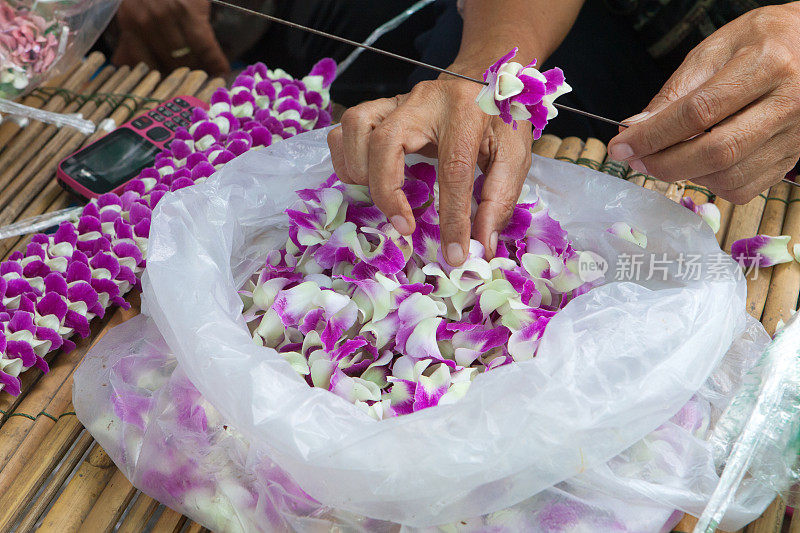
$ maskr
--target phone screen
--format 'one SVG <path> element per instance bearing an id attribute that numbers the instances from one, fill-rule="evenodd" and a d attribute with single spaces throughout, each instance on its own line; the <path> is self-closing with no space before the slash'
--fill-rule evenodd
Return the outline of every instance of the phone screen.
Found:
<path id="1" fill-rule="evenodd" d="M 85 150 L 68 159 L 62 166 L 65 172 L 77 181 L 95 193 L 102 194 L 113 190 L 139 174 L 145 168 L 154 164 L 156 154 L 161 150 L 143 137 L 126 128 L 119 128 Z"/>

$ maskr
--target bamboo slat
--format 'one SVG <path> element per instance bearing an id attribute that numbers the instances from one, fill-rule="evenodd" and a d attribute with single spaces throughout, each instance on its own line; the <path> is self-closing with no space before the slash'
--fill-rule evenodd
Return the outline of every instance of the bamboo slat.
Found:
<path id="1" fill-rule="evenodd" d="M 4 533 L 10 530 L 27 505 L 44 483 L 49 475 L 64 456 L 83 429 L 76 417 L 69 416 L 59 419 L 36 452 L 36 459 L 26 463 L 20 473 L 16 478 L 11 491 L 7 485 L 0 493 L 0 532 Z M 70 403 L 69 409 L 73 410 Z"/>
<path id="2" fill-rule="evenodd" d="M 796 509 L 793 515 L 788 533 L 800 533 L 800 513 Z"/>
<path id="3" fill-rule="evenodd" d="M 614 160 L 607 157 L 601 169 L 605 173 L 622 179 L 626 179 L 629 171 L 629 166 L 627 162 L 623 162 Z"/>
<path id="4" fill-rule="evenodd" d="M 77 470 L 75 475 L 65 488 L 45 517 L 38 531 L 42 533 L 72 533 L 80 530 L 82 522 L 89 512 L 116 470 L 113 462 L 99 444 L 95 444 L 87 457 Z"/>
<path id="5" fill-rule="evenodd" d="M 792 311 L 797 310 L 798 296 L 800 292 L 800 263 L 792 262 L 774 266 L 766 302 L 762 316 L 762 323 L 769 334 L 773 334 L 780 320 L 788 320 Z M 789 247 L 800 242 L 800 188 L 794 187 L 790 199 L 793 202 L 789 204 L 783 227 L 782 233 L 793 236 Z"/>
<path id="6" fill-rule="evenodd" d="M 684 517 L 679 523 L 673 530 L 673 533 L 692 533 L 694 528 L 698 522 L 696 518 L 690 515 L 684 515 Z"/>
<path id="7" fill-rule="evenodd" d="M 746 527 L 746 533 L 773 533 L 780 530 L 780 527 L 776 527 L 783 523 L 786 509 L 786 504 L 780 499 L 775 499 L 762 516 Z"/>
<path id="8" fill-rule="evenodd" d="M 196 96 L 201 100 L 205 101 L 209 101 L 210 98 L 215 90 L 221 87 L 225 87 L 225 79 L 217 77 L 209 80 L 206 84 L 201 91 L 198 92 Z"/>
<path id="9" fill-rule="evenodd" d="M 645 174 L 641 173 L 629 168 L 628 174 L 626 178 L 628 181 L 639 186 L 644 186 L 647 180 L 653 179 Z"/>
<path id="10" fill-rule="evenodd" d="M 151 96 L 153 99 L 162 101 L 167 99 L 177 93 L 177 89 L 179 88 L 190 71 L 188 68 L 183 67 L 175 70 L 166 77 L 163 80 L 155 90 Z M 157 106 L 157 102 L 147 102 L 142 107 L 143 110 L 147 110 Z"/>
<path id="11" fill-rule="evenodd" d="M 168 507 L 165 507 L 161 515 L 152 530 L 152 533 L 176 533 L 181 530 L 187 520 L 184 516 Z"/>
<path id="12" fill-rule="evenodd" d="M 0 153 L 4 150 L 19 132 L 23 130 L 15 121 L 8 120 L 0 124 Z M 43 93 L 38 92 L 24 98 L 22 102 L 24 105 L 40 109 L 47 105 L 51 97 L 43 95 Z M 62 87 L 66 86 L 67 80 L 73 75 L 80 65 L 77 63 L 72 66 L 62 75 L 48 81 L 48 87 Z"/>
<path id="13" fill-rule="evenodd" d="M 601 169 L 606 158 L 607 152 L 605 145 L 599 140 L 591 138 L 586 141 L 585 147 L 576 163 L 582 166 L 592 169 L 597 170 Z"/>
<path id="14" fill-rule="evenodd" d="M 792 186 L 786 183 L 781 183 L 771 187 L 758 230 L 758 234 L 769 235 L 779 235 L 782 229 L 787 207 L 787 201 L 791 192 L 790 190 Z M 747 310 L 755 319 L 760 319 L 763 311 L 774 267 L 769 267 L 755 270 L 747 276 Z"/>
<path id="15" fill-rule="evenodd" d="M 740 239 L 751 237 L 757 234 L 766 202 L 764 198 L 759 196 L 747 203 L 747 204 L 735 206 L 731 216 L 729 225 L 724 242 L 723 248 L 725 252 L 730 253 L 732 244 L 736 241 Z"/>
<path id="16" fill-rule="evenodd" d="M 595 170 L 600 170 L 607 154 L 607 149 L 605 144 L 601 141 L 595 138 L 588 138 L 585 143 L 584 148 L 576 162 L 579 165 Z"/>
<path id="17" fill-rule="evenodd" d="M 188 525 L 185 528 L 183 533 L 203 533 L 207 531 L 203 526 L 194 522 L 189 521 Z"/>
<path id="18" fill-rule="evenodd" d="M 645 188 L 656 191 L 673 201 L 678 202 L 683 196 L 684 188 L 684 184 L 681 182 L 670 183 L 654 179 L 649 179 L 644 183 Z"/>
<path id="19" fill-rule="evenodd" d="M 576 137 L 567 137 L 562 142 L 558 149 L 554 158 L 558 160 L 567 161 L 573 163 L 577 161 L 584 148 L 584 142 L 580 139 Z"/>
<path id="20" fill-rule="evenodd" d="M 561 138 L 549 134 L 545 134 L 533 144 L 532 152 L 537 155 L 544 157 L 553 158 L 555 157 L 562 142 Z"/>
<path id="21" fill-rule="evenodd" d="M 718 241 L 721 245 L 725 242 L 732 214 L 734 209 L 734 205 L 726 200 L 716 197 L 714 201 L 720 212 L 720 228 L 716 235 Z"/>
<path id="22" fill-rule="evenodd" d="M 159 505 L 157 502 L 145 494 L 140 492 L 136 500 L 118 528 L 117 533 L 141 533 L 145 525 L 149 522 Z"/>
<path id="23" fill-rule="evenodd" d="M 5 189 L 10 179 L 14 177 L 13 169 L 19 169 L 28 159 L 31 155 L 30 146 L 40 146 L 48 140 L 55 128 L 37 121 L 31 121 L 29 125 L 23 130 L 13 144 L 8 147 L 0 156 L 0 168 L 2 172 L 0 176 L 0 188 L 5 196 Z M 65 84 L 64 88 L 68 90 L 76 90 L 87 82 L 104 61 L 104 57 L 98 53 L 88 57 Z M 61 95 L 57 94 L 50 99 L 44 109 L 49 111 L 64 112 L 75 108 Z M 103 72 L 111 72 L 105 68 L 101 73 L 103 77 L 88 81 L 88 90 L 94 90 L 105 81 Z"/>
<path id="24" fill-rule="evenodd" d="M 30 508 L 26 510 L 19 524 L 15 529 L 15 533 L 26 533 L 34 530 L 36 523 L 60 488 L 80 462 L 81 459 L 94 441 L 90 433 L 84 430 L 55 473 L 46 483 L 43 491 L 37 495 Z"/>
<path id="25" fill-rule="evenodd" d="M 100 495 L 82 525 L 83 530 L 99 533 L 108 533 L 114 530 L 117 523 L 137 492 L 121 471 L 117 469 Z"/>
<path id="26" fill-rule="evenodd" d="M 688 197 L 697 205 L 701 205 L 709 202 L 713 198 L 713 194 L 704 187 L 699 186 L 689 181 L 682 182 L 684 192 L 683 193 L 683 197 Z"/>
<path id="27" fill-rule="evenodd" d="M 133 70 L 135 72 L 141 69 L 145 74 L 135 87 L 127 93 L 132 96 L 121 101 L 114 111 L 108 116 L 115 124 L 120 125 L 128 121 L 133 115 L 131 108 L 135 109 L 139 107 L 139 102 L 137 102 L 137 98 L 147 97 L 155 89 L 161 78 L 160 72 L 154 71 L 147 72 L 147 68 L 145 64 L 140 64 Z M 107 134 L 105 131 L 98 130 L 87 140 L 85 144 L 90 144 Z"/>

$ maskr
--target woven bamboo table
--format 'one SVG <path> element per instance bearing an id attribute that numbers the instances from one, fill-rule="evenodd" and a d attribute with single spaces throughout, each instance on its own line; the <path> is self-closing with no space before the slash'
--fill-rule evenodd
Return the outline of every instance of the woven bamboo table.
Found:
<path id="1" fill-rule="evenodd" d="M 128 311 L 118 310 L 93 323 L 92 334 L 69 353 L 57 353 L 49 358 L 51 370 L 46 376 L 33 368 L 22 376 L 22 394 L 16 398 L 0 392 L 0 531 L 91 532 L 201 532 L 204 528 L 136 490 L 75 418 L 72 405 L 72 373 L 90 347 L 111 328 L 139 313 L 138 294 L 128 298 L 132 305 Z M 102 54 L 92 54 L 68 73 L 27 97 L 24 103 L 52 111 L 79 113 L 96 122 L 109 117 L 120 125 L 137 113 L 181 93 L 207 99 L 224 80 L 211 78 L 204 72 L 179 69 L 164 77 L 142 65 L 132 68 L 106 66 Z M 606 160 L 606 146 L 596 139 L 558 138 L 547 134 L 535 144 L 533 152 L 606 172 L 661 193 L 676 202 L 684 195 L 692 197 L 697 204 L 715 200 L 722 214 L 722 225 L 717 237 L 727 252 L 734 240 L 759 233 L 791 235 L 800 243 L 800 189 L 782 183 L 745 206 L 734 206 L 690 184 L 666 184 L 629 170 L 624 164 Z M 55 183 L 56 162 L 78 148 L 96 139 L 100 133 L 88 138 L 75 131 L 32 123 L 23 129 L 9 121 L 0 125 L 0 226 L 70 205 L 73 200 Z M 763 322 L 769 333 L 797 307 L 800 288 L 800 264 L 791 263 L 760 271 L 758 279 L 748 280 L 748 311 Z M 790 533 L 800 533 L 800 517 L 784 525 L 784 504 L 778 500 L 769 507 L 763 517 L 746 529 L 747 533 L 779 532 L 788 526 Z M 0 240 L 0 259 L 27 245 L 27 238 Z M 695 522 L 688 516 L 675 531 L 690 532 Z"/>

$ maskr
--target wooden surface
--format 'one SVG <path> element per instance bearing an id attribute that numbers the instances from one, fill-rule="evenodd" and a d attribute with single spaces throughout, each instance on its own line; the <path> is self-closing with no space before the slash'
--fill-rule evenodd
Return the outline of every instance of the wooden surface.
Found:
<path id="1" fill-rule="evenodd" d="M 21 396 L 15 398 L 0 392 L 0 533 L 9 531 L 166 532 L 200 532 L 204 528 L 134 489 L 74 416 L 72 405 L 72 373 L 90 346 L 112 327 L 138 314 L 138 295 L 130 296 L 131 310 L 118 310 L 93 323 L 91 336 L 70 353 L 57 353 L 48 358 L 52 370 L 46 376 L 33 369 L 23 375 Z M 24 103 L 56 111 L 79 112 L 95 121 L 110 117 L 118 124 L 128 121 L 134 108 L 138 112 L 180 93 L 207 99 L 222 80 L 209 80 L 206 73 L 179 69 L 165 77 L 142 66 L 118 69 L 103 67 L 104 57 L 95 53 L 52 85 L 83 94 L 95 92 L 134 95 L 129 98 L 110 101 L 72 99 L 61 94 L 29 96 Z M 0 127 L 0 224 L 5 224 L 37 214 L 62 208 L 74 202 L 56 185 L 54 174 L 57 161 L 91 140 L 79 133 L 34 123 L 22 129 L 7 120 Z M 716 200 L 722 214 L 722 226 L 717 238 L 728 250 L 732 240 L 762 232 L 793 235 L 793 242 L 800 242 L 800 190 L 778 185 L 768 194 L 743 207 Z M 559 138 L 546 134 L 533 146 L 536 153 L 600 170 L 654 190 L 677 202 L 684 194 L 699 204 L 714 198 L 706 191 L 688 184 L 665 184 L 629 170 L 626 164 L 606 160 L 606 147 L 597 139 Z M 800 265 L 795 263 L 762 270 L 762 279 L 749 282 L 748 312 L 762 320 L 771 334 L 779 318 L 788 319 L 790 310 L 797 308 L 800 285 Z M 784 522 L 783 503 L 775 502 L 761 519 L 744 530 L 749 533 L 780 532 Z M 0 240 L 0 259 L 28 243 L 26 237 Z M 691 532 L 694 522 L 688 516 L 675 531 Z M 791 522 L 792 531 L 800 531 L 800 517 Z"/>

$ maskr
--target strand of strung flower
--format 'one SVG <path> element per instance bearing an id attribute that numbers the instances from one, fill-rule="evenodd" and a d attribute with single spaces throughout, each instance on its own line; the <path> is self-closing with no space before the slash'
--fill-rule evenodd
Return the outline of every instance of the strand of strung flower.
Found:
<path id="1" fill-rule="evenodd" d="M 377 419 L 409 413 L 435 405 L 451 403 L 461 398 L 479 373 L 533 357 L 548 321 L 567 303 L 603 281 L 599 269 L 585 269 L 594 276 L 581 275 L 579 265 L 598 261 L 595 253 L 575 251 L 567 235 L 542 202 L 518 204 L 506 229 L 500 234 L 496 257 L 487 261 L 481 244 L 472 240 L 468 260 L 458 268 L 449 267 L 441 255 L 436 174 L 433 165 L 421 163 L 408 168 L 403 189 L 417 217 L 417 230 L 411 238 L 400 235 L 371 201 L 367 187 L 337 182 L 335 174 L 319 188 L 298 191 L 299 204 L 286 211 L 292 224 L 286 247 L 270 254 L 266 265 L 241 292 L 255 342 L 277 350 L 311 385 L 329 390 L 353 403 Z M 484 179 L 478 178 L 472 203 L 477 204 Z"/>
<path id="2" fill-rule="evenodd" d="M 558 67 L 542 72 L 536 69 L 536 60 L 525 66 L 512 60 L 518 51 L 516 47 L 484 71 L 483 79 L 487 84 L 477 97 L 476 102 L 483 111 L 489 115 L 498 116 L 506 123 L 517 129 L 517 121 L 529 121 L 533 126 L 534 139 L 539 139 L 548 122 L 559 114 L 553 102 L 559 97 L 573 90 L 566 82 L 563 71 Z"/>
<path id="3" fill-rule="evenodd" d="M 319 62 L 305 78 L 297 80 L 280 70 L 270 70 L 263 64 L 252 65 L 236 79 L 230 90 L 219 89 L 212 95 L 210 111 L 196 110 L 190 128 L 178 130 L 170 149 L 159 154 L 154 168 L 145 169 L 121 194 L 105 194 L 85 207 L 77 223 L 63 222 L 54 235 L 37 234 L 24 252 L 16 252 L 0 265 L 0 387 L 15 395 L 20 393 L 19 374 L 34 366 L 46 372 L 48 367 L 44 357 L 53 350 L 74 348 L 72 335 L 87 337 L 91 320 L 113 306 L 127 306 L 123 296 L 139 284 L 139 277 L 146 264 L 147 244 L 152 210 L 167 192 L 189 186 L 208 177 L 223 164 L 250 149 L 270 144 L 308 130 L 327 126 L 331 123 L 329 88 L 335 74 L 335 63 L 328 58 Z"/>

